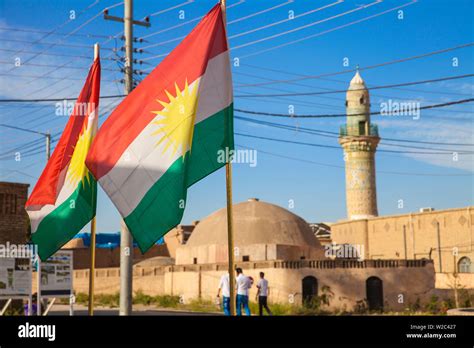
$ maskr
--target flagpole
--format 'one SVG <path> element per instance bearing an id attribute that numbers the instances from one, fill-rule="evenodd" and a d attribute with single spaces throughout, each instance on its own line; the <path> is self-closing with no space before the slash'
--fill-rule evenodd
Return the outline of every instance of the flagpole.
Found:
<path id="1" fill-rule="evenodd" d="M 88 313 L 91 317 L 94 313 L 94 292 L 95 270 L 96 243 L 96 217 L 94 216 L 91 221 L 90 226 L 90 260 L 89 283 L 89 296 L 88 309 Z M 94 61 L 99 58 L 99 45 L 97 42 L 94 46 Z M 94 192 L 93 196 L 97 194 L 97 192 Z"/>
<path id="2" fill-rule="evenodd" d="M 91 261 L 89 275 L 89 292 L 88 313 L 90 316 L 94 315 L 94 292 L 95 270 L 95 264 L 96 242 L 96 220 L 95 216 L 91 221 L 90 226 L 91 230 L 90 237 L 90 254 L 91 252 L 90 259 Z"/>
<path id="3" fill-rule="evenodd" d="M 226 185 L 227 207 L 227 217 L 228 239 L 228 267 L 229 277 L 230 299 L 230 312 L 233 317 L 236 313 L 235 300 L 235 292 L 234 253 L 233 223 L 232 206 L 232 168 L 231 163 L 229 158 L 227 158 L 226 169 Z M 224 27 L 226 28 L 227 24 L 226 17 L 226 0 L 220 0 L 223 16 Z M 226 37 L 227 39 L 227 32 Z"/>

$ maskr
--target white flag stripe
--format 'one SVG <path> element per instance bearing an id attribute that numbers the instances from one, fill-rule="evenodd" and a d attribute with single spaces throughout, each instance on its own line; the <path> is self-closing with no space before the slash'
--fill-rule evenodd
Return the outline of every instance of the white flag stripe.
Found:
<path id="1" fill-rule="evenodd" d="M 140 202 L 150 189 L 176 160 L 183 154 L 179 151 L 171 157 L 170 151 L 164 152 L 166 142 L 156 145 L 160 137 L 152 134 L 159 127 L 151 121 L 131 143 L 111 170 L 105 175 L 99 179 L 99 183 L 112 200 L 123 217 L 128 216 Z M 232 101 L 231 75 L 229 61 L 229 54 L 228 50 L 210 60 L 204 74 L 199 81 L 198 109 L 196 115 L 195 123 L 199 123 L 230 105 Z M 195 80 L 189 87 L 195 88 Z M 158 115 L 156 119 L 162 117 Z"/>
<path id="2" fill-rule="evenodd" d="M 35 233 L 42 220 L 59 206 L 65 202 L 74 192 L 77 188 L 78 182 L 72 183 L 67 180 L 67 176 L 70 165 L 70 162 L 62 171 L 59 176 L 59 180 L 58 181 L 62 186 L 58 189 L 58 193 L 55 204 L 49 204 L 42 206 L 30 206 L 26 208 L 28 214 L 30 219 L 31 229 L 31 233 Z M 93 137 L 97 131 L 97 108 L 88 116 L 89 120 L 88 127 L 94 127 L 91 133 Z"/>

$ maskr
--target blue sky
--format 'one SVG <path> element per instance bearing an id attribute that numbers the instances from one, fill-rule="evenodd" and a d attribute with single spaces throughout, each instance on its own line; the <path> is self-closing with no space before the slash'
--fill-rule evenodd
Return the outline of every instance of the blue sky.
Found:
<path id="1" fill-rule="evenodd" d="M 473 47 L 367 70 L 364 67 L 444 49 L 474 41 L 472 18 L 474 3 L 469 0 L 427 0 L 285 1 L 229 0 L 227 16 L 232 58 L 239 58 L 240 67 L 233 66 L 235 108 L 287 114 L 289 105 L 293 105 L 297 114 L 344 113 L 344 93 L 280 98 L 240 98 L 245 94 L 262 94 L 346 89 L 354 72 L 321 79 L 309 78 L 296 82 L 283 82 L 252 86 L 273 80 L 286 80 L 354 69 L 358 63 L 368 87 L 474 73 Z M 104 20 L 99 13 L 106 7 L 115 5 L 120 1 L 28 1 L 0 0 L 0 98 L 49 98 L 77 96 L 87 72 L 94 41 L 102 43 L 102 95 L 119 94 L 122 90 L 120 67 L 112 59 L 114 45 L 121 46 L 122 40 L 107 38 L 121 33 L 122 24 Z M 255 168 L 245 164 L 234 164 L 234 201 L 238 202 L 254 197 L 288 208 L 290 201 L 294 203 L 292 211 L 311 222 L 345 219 L 345 189 L 342 150 L 287 144 L 236 136 L 236 144 L 259 150 Z M 384 215 L 406 213 L 428 206 L 440 209 L 472 205 L 474 198 L 474 163 L 472 155 L 460 155 L 456 162 L 451 154 L 433 155 L 380 152 L 376 155 L 379 214 Z M 147 72 L 159 63 L 162 57 L 152 58 L 168 53 L 197 23 L 197 19 L 208 11 L 216 1 L 203 0 L 151 1 L 135 1 L 135 18 L 141 18 L 152 13 L 150 29 L 135 27 L 135 37 L 149 36 L 138 47 L 145 47 L 145 53 L 135 56 L 146 62 L 136 67 Z M 379 149 L 416 152 L 421 149 L 383 145 L 383 137 L 442 143 L 473 143 L 473 103 L 431 110 L 422 110 L 419 121 L 406 116 L 374 116 L 372 122 L 377 123 L 382 140 Z M 45 163 L 42 142 L 28 144 L 42 137 L 0 127 L 0 180 L 35 184 Z M 473 78 L 462 79 L 398 88 L 379 89 L 371 93 L 372 111 L 378 111 L 381 103 L 391 100 L 420 102 L 421 106 L 473 97 Z M 19 105 L 0 105 L 0 123 L 55 133 L 61 131 L 67 121 L 67 117 L 55 116 L 55 103 Z M 183 224 L 202 218 L 225 205 L 225 174 L 223 168 L 190 188 Z M 278 129 L 236 120 L 235 132 L 337 147 L 337 139 Z M 289 125 L 337 132 L 344 119 L 277 119 L 239 114 L 246 117 Z M 100 191 L 97 223 L 99 232 L 118 230 L 119 215 L 104 193 Z M 471 151 L 473 147 L 398 143 L 405 145 Z M 114 105 L 111 100 L 103 100 L 101 106 L 102 122 Z M 14 161 L 12 150 L 26 145 L 21 161 Z M 123 5 L 110 9 L 111 15 L 123 16 Z M 19 68 L 13 65 L 18 56 L 25 63 Z M 75 11 L 76 19 L 67 21 L 71 11 Z M 400 198 L 404 204 L 398 208 Z"/>

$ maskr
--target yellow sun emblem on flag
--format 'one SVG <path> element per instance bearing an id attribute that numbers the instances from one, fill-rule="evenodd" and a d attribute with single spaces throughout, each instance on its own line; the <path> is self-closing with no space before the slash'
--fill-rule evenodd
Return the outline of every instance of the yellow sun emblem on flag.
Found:
<path id="1" fill-rule="evenodd" d="M 92 133 L 93 125 L 89 123 L 87 127 L 84 131 L 79 137 L 76 143 L 67 172 L 66 177 L 67 181 L 74 187 L 77 185 L 80 180 L 84 186 L 86 181 L 90 183 L 89 172 L 85 164 L 85 161 L 93 138 Z"/>
<path id="2" fill-rule="evenodd" d="M 173 157 L 181 148 L 183 160 L 187 152 L 191 147 L 193 137 L 194 125 L 198 101 L 198 81 L 191 88 L 186 80 L 183 90 L 181 91 L 175 82 L 175 92 L 176 96 L 174 96 L 165 89 L 169 102 L 157 100 L 164 108 L 160 111 L 151 111 L 155 114 L 162 117 L 152 122 L 160 127 L 151 135 L 160 135 L 161 137 L 156 145 L 160 145 L 161 143 L 165 142 L 163 153 L 167 152 L 171 147 Z"/>

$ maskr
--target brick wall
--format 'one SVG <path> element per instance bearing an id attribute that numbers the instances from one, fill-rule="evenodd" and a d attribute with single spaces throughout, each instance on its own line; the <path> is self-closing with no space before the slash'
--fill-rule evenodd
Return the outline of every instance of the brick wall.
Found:
<path id="1" fill-rule="evenodd" d="M 0 243 L 4 244 L 7 242 L 18 244 L 27 242 L 28 226 L 28 217 L 24 208 L 27 198 L 29 184 L 14 183 L 4 182 L 0 182 Z"/>

